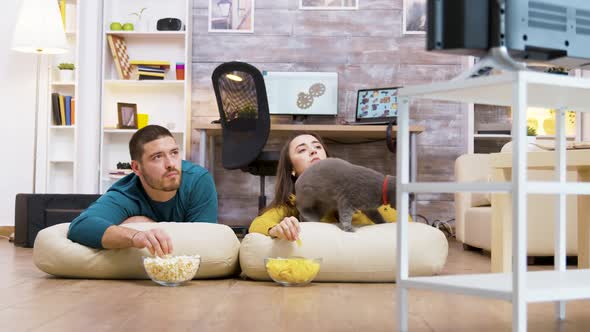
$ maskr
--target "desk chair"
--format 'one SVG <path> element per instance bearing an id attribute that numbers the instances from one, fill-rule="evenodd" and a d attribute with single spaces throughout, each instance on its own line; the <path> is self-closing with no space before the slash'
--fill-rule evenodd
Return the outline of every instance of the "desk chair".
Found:
<path id="1" fill-rule="evenodd" d="M 239 169 L 260 177 L 259 212 L 266 207 L 265 184 L 265 176 L 272 176 L 276 174 L 280 151 L 263 151 L 270 132 L 270 118 L 265 84 L 262 75 L 258 69 L 248 64 L 240 62 L 230 62 L 222 64 L 215 69 L 212 75 L 212 80 L 217 102 L 222 130 L 223 141 L 222 146 L 222 166 L 227 170 Z"/>

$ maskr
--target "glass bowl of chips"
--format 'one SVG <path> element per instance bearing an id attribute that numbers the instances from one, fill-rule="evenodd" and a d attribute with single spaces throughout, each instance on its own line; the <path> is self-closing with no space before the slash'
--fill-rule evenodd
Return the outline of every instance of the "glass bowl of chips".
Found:
<path id="1" fill-rule="evenodd" d="M 268 273 L 272 280 L 283 286 L 301 286 L 309 284 L 316 276 L 319 271 L 322 260 L 321 258 L 313 258 L 313 259 L 301 257 L 282 258 L 280 257 L 273 258 L 269 257 L 264 259 L 265 266 Z"/>
<path id="2" fill-rule="evenodd" d="M 197 272 L 200 265 L 200 255 L 192 255 L 172 256 L 168 255 L 163 257 L 143 257 L 143 264 L 146 272 L 153 281 L 164 286 L 178 286 L 185 282 L 193 279 Z"/>

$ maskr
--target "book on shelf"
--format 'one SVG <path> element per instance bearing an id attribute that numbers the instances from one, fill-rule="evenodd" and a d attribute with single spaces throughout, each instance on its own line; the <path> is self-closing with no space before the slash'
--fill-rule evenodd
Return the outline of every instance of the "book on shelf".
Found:
<path id="1" fill-rule="evenodd" d="M 67 125 L 71 125 L 71 101 L 72 97 L 70 96 L 64 96 L 65 102 L 65 113 L 66 119 L 65 124 Z"/>
<path id="2" fill-rule="evenodd" d="M 141 66 L 159 67 L 163 69 L 168 69 L 170 66 L 170 62 L 166 61 L 154 60 L 130 60 L 129 63 L 130 65 Z"/>
<path id="3" fill-rule="evenodd" d="M 138 79 L 141 80 L 164 80 L 165 76 L 165 74 L 161 73 L 143 72 L 141 71 L 139 72 L 138 73 Z"/>
<path id="4" fill-rule="evenodd" d="M 75 99 L 76 98 L 72 97 L 71 102 L 71 125 L 74 125 L 75 123 L 75 113 L 76 115 L 75 109 L 76 111 L 75 104 L 76 104 Z"/>
<path id="5" fill-rule="evenodd" d="M 59 104 L 60 120 L 60 125 L 64 125 L 66 124 L 65 105 L 65 99 L 63 95 L 59 95 Z"/>
<path id="6" fill-rule="evenodd" d="M 112 179 L 119 179 L 126 176 L 127 175 L 133 173 L 132 169 L 114 169 L 109 171 L 109 177 Z"/>
<path id="7" fill-rule="evenodd" d="M 164 73 L 168 70 L 165 68 L 163 68 L 151 66 L 137 66 L 137 70 L 140 72 L 147 72 L 160 73 Z"/>
<path id="8" fill-rule="evenodd" d="M 52 123 L 57 126 L 74 125 L 75 123 L 75 99 L 71 96 L 65 96 L 55 92 L 51 94 L 51 103 Z"/>
<path id="9" fill-rule="evenodd" d="M 65 31 L 66 28 L 66 1 L 64 0 L 59 0 L 59 7 L 62 20 L 62 23 Z"/>
<path id="10" fill-rule="evenodd" d="M 51 94 L 52 106 L 52 112 L 53 124 L 56 125 L 61 125 L 60 105 L 59 104 L 59 94 L 57 93 L 53 93 Z"/>

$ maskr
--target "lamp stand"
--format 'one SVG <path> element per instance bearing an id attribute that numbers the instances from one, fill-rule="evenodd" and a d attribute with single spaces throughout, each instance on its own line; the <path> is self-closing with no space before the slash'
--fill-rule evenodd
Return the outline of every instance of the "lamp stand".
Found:
<path id="1" fill-rule="evenodd" d="M 37 143 L 38 135 L 38 124 L 39 102 L 39 88 L 40 74 L 41 56 L 40 49 L 36 54 L 37 61 L 36 76 L 36 88 L 35 93 L 36 97 L 35 100 L 34 134 L 34 139 L 33 146 L 34 144 L 33 157 L 33 175 L 32 194 L 36 193 L 36 182 L 37 160 L 37 149 L 38 141 Z"/>

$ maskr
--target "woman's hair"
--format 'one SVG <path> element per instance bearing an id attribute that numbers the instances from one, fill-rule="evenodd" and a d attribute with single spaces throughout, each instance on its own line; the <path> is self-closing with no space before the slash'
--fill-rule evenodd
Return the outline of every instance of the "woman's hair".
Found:
<path id="1" fill-rule="evenodd" d="M 325 152 L 327 157 L 330 157 L 329 151 L 320 136 L 314 133 L 301 132 L 299 133 L 294 133 L 285 143 L 281 150 L 277 170 L 275 188 L 275 194 L 273 200 L 269 206 L 271 208 L 288 204 L 290 195 L 295 193 L 294 186 L 296 179 L 297 178 L 292 175 L 293 167 L 289 154 L 289 147 L 291 142 L 297 137 L 303 135 L 310 135 L 316 138 L 322 146 Z"/>

